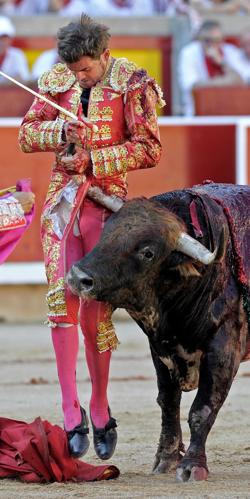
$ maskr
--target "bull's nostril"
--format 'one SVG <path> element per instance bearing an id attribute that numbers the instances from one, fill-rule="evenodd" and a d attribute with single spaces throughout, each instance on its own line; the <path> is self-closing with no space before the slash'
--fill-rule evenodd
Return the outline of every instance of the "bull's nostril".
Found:
<path id="1" fill-rule="evenodd" d="M 93 287 L 93 279 L 91 277 L 87 277 L 87 276 L 85 277 L 80 279 L 81 285 L 82 286 L 89 289 Z"/>

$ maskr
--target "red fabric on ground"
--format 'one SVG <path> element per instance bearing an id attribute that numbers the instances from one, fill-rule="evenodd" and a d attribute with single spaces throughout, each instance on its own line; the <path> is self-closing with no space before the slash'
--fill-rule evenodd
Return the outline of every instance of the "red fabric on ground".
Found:
<path id="1" fill-rule="evenodd" d="M 31 482 L 38 483 L 45 482 L 86 481 L 101 480 L 119 477 L 119 469 L 112 465 L 103 465 L 97 466 L 85 463 L 78 459 L 73 459 L 69 454 L 66 434 L 59 426 L 53 425 L 47 421 L 42 421 L 40 417 L 36 418 L 32 423 L 27 423 L 6 418 L 0 417 L 0 478 L 10 478 L 14 477 L 26 482 Z"/>

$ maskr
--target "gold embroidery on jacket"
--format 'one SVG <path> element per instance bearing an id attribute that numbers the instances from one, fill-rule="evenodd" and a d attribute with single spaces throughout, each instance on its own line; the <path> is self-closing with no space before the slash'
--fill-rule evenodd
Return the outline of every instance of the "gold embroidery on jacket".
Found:
<path id="1" fill-rule="evenodd" d="M 113 110 L 112 109 L 110 106 L 105 106 L 101 111 L 102 120 L 105 121 L 112 121 Z"/>
<path id="2" fill-rule="evenodd" d="M 91 91 L 91 101 L 95 102 L 99 102 L 104 101 L 104 92 L 102 88 L 98 86 L 94 87 L 93 87 Z"/>

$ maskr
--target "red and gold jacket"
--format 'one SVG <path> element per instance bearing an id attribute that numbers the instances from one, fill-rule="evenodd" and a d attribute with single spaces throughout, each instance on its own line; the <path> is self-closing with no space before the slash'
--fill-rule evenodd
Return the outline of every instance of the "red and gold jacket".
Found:
<path id="1" fill-rule="evenodd" d="M 122 198 L 126 197 L 127 189 L 126 177 L 128 171 L 144 168 L 153 167 L 158 163 L 161 153 L 161 147 L 155 107 L 157 103 L 164 105 L 160 88 L 153 79 L 149 77 L 145 71 L 137 68 L 135 64 L 125 59 L 110 59 L 107 70 L 102 80 L 92 87 L 89 100 L 88 113 L 88 119 L 97 125 L 99 131 L 95 133 L 88 129 L 85 147 L 90 151 L 93 165 L 93 178 L 91 184 L 101 186 L 108 194 L 116 194 Z M 62 186 L 69 180 L 68 175 L 60 166 L 60 155 L 62 144 L 62 130 L 65 120 L 71 120 L 66 115 L 35 97 L 34 102 L 25 117 L 21 126 L 19 140 L 23 152 L 54 151 L 56 156 L 51 178 L 52 184 L 60 182 L 60 174 Z M 82 90 L 72 72 L 64 64 L 59 63 L 41 77 L 39 81 L 39 89 L 40 93 L 69 111 L 77 115 L 79 111 L 81 94 Z"/>

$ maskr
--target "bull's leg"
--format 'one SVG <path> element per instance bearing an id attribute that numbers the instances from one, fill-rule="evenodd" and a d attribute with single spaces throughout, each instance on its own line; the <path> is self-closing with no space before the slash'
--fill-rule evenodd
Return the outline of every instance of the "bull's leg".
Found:
<path id="1" fill-rule="evenodd" d="M 153 360 L 157 375 L 158 393 L 157 401 L 161 408 L 162 412 L 162 424 L 160 437 L 153 470 L 156 473 L 164 473 L 176 468 L 178 463 L 182 457 L 184 449 L 182 442 L 182 436 L 180 422 L 180 408 L 181 392 L 179 384 L 172 380 L 168 369 L 155 353 L 151 350 Z"/>
<path id="2" fill-rule="evenodd" d="M 206 460 L 205 448 L 206 440 L 218 413 L 226 398 L 239 365 L 240 361 L 240 349 L 239 344 L 233 336 L 234 334 L 233 330 L 226 330 L 224 326 L 216 333 L 215 337 L 209 346 L 209 350 L 201 363 L 199 388 L 189 414 L 189 423 L 191 434 L 190 445 L 182 461 L 177 469 L 177 480 L 182 481 L 186 481 L 190 479 L 199 480 L 207 479 L 208 471 Z"/>

